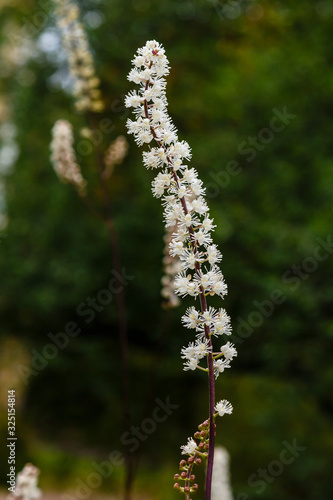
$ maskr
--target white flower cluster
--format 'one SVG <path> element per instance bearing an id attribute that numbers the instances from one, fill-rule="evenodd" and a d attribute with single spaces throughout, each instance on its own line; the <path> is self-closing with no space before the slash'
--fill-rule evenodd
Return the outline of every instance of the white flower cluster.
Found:
<path id="1" fill-rule="evenodd" d="M 70 73 L 74 81 L 74 95 L 76 98 L 76 107 L 78 111 L 85 111 L 89 110 L 97 112 L 102 111 L 104 107 L 99 88 L 99 79 L 96 77 L 93 58 L 89 46 L 84 28 L 79 19 L 80 14 L 78 6 L 70 0 L 54 0 L 56 7 L 57 22 L 61 31 L 64 48 L 66 52 Z"/>
<path id="2" fill-rule="evenodd" d="M 216 404 L 215 409 L 219 416 L 223 416 L 225 414 L 231 414 L 233 410 L 233 408 L 231 404 L 226 400 L 221 400 L 220 402 Z"/>
<path id="3" fill-rule="evenodd" d="M 215 377 L 230 366 L 230 361 L 237 354 L 234 346 L 228 342 L 219 353 L 214 353 L 212 347 L 212 336 L 231 335 L 230 319 L 224 309 L 207 308 L 206 296 L 216 295 L 222 298 L 227 294 L 227 288 L 222 273 L 218 266 L 222 256 L 216 245 L 212 241 L 211 233 L 215 227 L 209 215 L 209 210 L 204 197 L 205 190 L 195 168 L 190 168 L 184 163 L 191 158 L 190 146 L 184 141 L 179 141 L 176 129 L 167 111 L 166 84 L 165 77 L 169 72 L 169 64 L 162 46 L 154 40 L 147 42 L 143 48 L 139 49 L 132 62 L 134 66 L 128 76 L 129 80 L 140 85 L 139 91 L 130 91 L 125 101 L 126 107 L 133 107 L 136 119 L 127 121 L 128 132 L 134 135 L 136 141 L 139 146 L 154 140 L 157 145 L 142 154 L 146 168 L 162 169 L 152 182 L 152 190 L 155 197 L 162 198 L 166 227 L 177 226 L 169 246 L 170 255 L 179 258 L 182 268 L 174 280 L 175 293 L 182 297 L 188 295 L 200 298 L 201 311 L 191 306 L 182 319 L 184 326 L 196 330 L 197 341 L 182 349 L 185 370 L 204 369 L 199 364 L 201 360 L 211 354 L 213 358 Z"/>
<path id="4" fill-rule="evenodd" d="M 10 500 L 15 498 L 19 498 L 22 500 L 35 500 L 41 497 L 41 490 L 37 486 L 39 473 L 40 473 L 39 469 L 32 464 L 28 463 L 24 467 L 22 471 L 17 474 L 16 480 L 15 489 L 13 493 L 7 497 Z"/>
<path id="5" fill-rule="evenodd" d="M 71 124 L 65 120 L 58 120 L 54 125 L 52 132 L 52 139 L 50 147 L 51 151 L 51 160 L 55 171 L 62 182 L 73 184 L 78 191 L 80 195 L 85 195 L 86 181 L 83 179 L 80 168 L 76 161 L 73 146 L 74 139 L 73 138 L 73 133 Z"/>
<path id="6" fill-rule="evenodd" d="M 194 455 L 197 450 L 197 444 L 195 440 L 191 437 L 192 438 L 188 438 L 188 441 L 186 445 L 183 445 L 181 446 L 182 454 L 186 454 L 192 456 Z"/>

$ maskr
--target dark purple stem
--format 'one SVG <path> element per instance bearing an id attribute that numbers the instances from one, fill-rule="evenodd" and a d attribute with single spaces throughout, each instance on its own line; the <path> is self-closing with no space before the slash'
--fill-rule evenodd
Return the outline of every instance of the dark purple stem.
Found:
<path id="1" fill-rule="evenodd" d="M 118 290 L 115 295 L 118 318 L 118 327 L 121 358 L 122 401 L 122 412 L 124 429 L 127 430 L 131 427 L 130 402 L 129 363 L 129 354 L 127 325 L 124 288 L 121 281 L 122 267 L 117 232 L 114 223 L 114 219 L 111 198 L 104 175 L 104 164 L 101 150 L 98 146 L 95 148 L 96 162 L 99 174 L 99 179 L 103 198 L 105 213 L 104 222 L 106 226 L 109 238 L 112 262 L 117 275 L 115 278 Z M 134 477 L 134 457 L 128 451 L 125 456 L 125 466 L 126 470 L 124 500 L 131 500 L 131 493 Z M 88 119 L 91 125 L 92 130 L 96 129 L 95 116 L 91 111 L 88 115 Z"/>
<path id="2" fill-rule="evenodd" d="M 185 487 L 190 487 L 190 477 L 192 473 L 193 468 L 195 461 L 196 457 L 197 459 L 197 455 L 196 453 L 193 457 L 193 461 L 191 465 L 189 466 L 185 483 Z M 186 500 L 190 500 L 190 493 L 186 493 Z"/>
<path id="3" fill-rule="evenodd" d="M 205 324 L 205 335 L 210 351 L 207 356 L 208 372 L 209 400 L 209 420 L 210 424 L 209 431 L 209 443 L 207 467 L 206 479 L 205 500 L 211 500 L 211 488 L 214 457 L 215 433 L 214 419 L 215 405 L 215 383 L 213 362 L 212 345 L 209 326 Z M 195 255 L 198 252 L 195 238 L 195 234 L 192 224 L 189 228 L 191 246 Z M 200 301 L 202 313 L 203 312 L 207 311 L 207 302 L 202 284 L 200 287 Z M 177 174 L 169 157 L 167 156 L 169 167 L 176 184 L 179 188 L 179 179 Z M 166 148 L 162 142 L 158 140 L 154 129 L 151 125 L 150 129 L 156 143 L 167 152 Z M 181 202 L 185 215 L 189 214 L 185 198 L 181 198 Z M 145 99 L 144 104 L 145 117 L 149 119 L 148 105 Z M 201 275 L 201 268 L 200 263 L 196 261 L 195 268 L 198 275 Z M 147 90 L 150 82 L 146 82 L 146 90 Z"/>

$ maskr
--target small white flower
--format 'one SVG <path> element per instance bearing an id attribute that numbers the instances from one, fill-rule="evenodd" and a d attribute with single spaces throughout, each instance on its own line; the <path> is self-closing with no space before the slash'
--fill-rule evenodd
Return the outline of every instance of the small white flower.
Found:
<path id="1" fill-rule="evenodd" d="M 186 314 L 182 317 L 182 321 L 185 327 L 191 329 L 196 329 L 198 325 L 200 322 L 200 313 L 193 307 L 191 307 L 187 309 Z"/>
<path id="2" fill-rule="evenodd" d="M 197 297 L 195 296 L 199 295 L 200 291 L 197 285 L 194 281 L 188 283 L 187 292 L 190 296 Z"/>
<path id="3" fill-rule="evenodd" d="M 183 174 L 183 178 L 189 185 L 198 179 L 198 175 L 196 170 L 194 168 L 188 169 L 187 166 L 184 170 Z"/>
<path id="4" fill-rule="evenodd" d="M 191 189 L 196 196 L 200 196 L 204 194 L 205 192 L 205 188 L 202 187 L 202 181 L 198 180 L 193 181 L 190 186 L 191 186 Z"/>
<path id="5" fill-rule="evenodd" d="M 204 358 L 208 353 L 212 351 L 212 349 L 210 345 L 208 340 L 204 339 L 203 341 L 199 340 L 196 341 L 195 350 L 197 358 L 200 359 Z"/>
<path id="6" fill-rule="evenodd" d="M 198 366 L 198 359 L 195 357 L 188 360 L 184 363 L 184 371 L 188 371 L 189 370 L 194 371 Z"/>
<path id="7" fill-rule="evenodd" d="M 189 282 L 189 280 L 187 276 L 182 275 L 178 275 L 175 279 L 175 290 L 177 294 L 181 296 L 185 296 L 187 293 Z"/>
<path id="8" fill-rule="evenodd" d="M 209 219 L 207 216 L 202 223 L 202 227 L 206 232 L 210 232 L 217 226 L 213 225 L 213 219 Z"/>
<path id="9" fill-rule="evenodd" d="M 233 344 L 229 342 L 228 342 L 220 348 L 221 353 L 222 353 L 226 360 L 232 360 L 234 356 L 235 358 L 237 355 L 237 351 Z"/>
<path id="10" fill-rule="evenodd" d="M 179 228 L 178 226 L 178 230 L 177 234 L 173 235 L 178 239 L 176 240 L 184 242 L 188 239 L 189 235 L 188 230 L 183 228 Z"/>
<path id="11" fill-rule="evenodd" d="M 137 56 L 133 59 L 132 63 L 137 67 L 142 67 L 140 66 L 144 65 L 145 60 L 144 57 L 140 56 Z"/>
<path id="12" fill-rule="evenodd" d="M 182 212 L 179 217 L 179 227 L 182 229 L 188 230 L 191 226 L 194 227 L 198 226 L 200 223 L 198 218 L 190 213 L 185 214 L 184 211 L 183 207 L 181 205 L 182 211 Z"/>
<path id="13" fill-rule="evenodd" d="M 216 404 L 215 410 L 218 412 L 219 416 L 223 416 L 225 414 L 231 414 L 233 410 L 233 408 L 231 404 L 226 400 L 221 400 L 220 402 Z"/>
<path id="14" fill-rule="evenodd" d="M 179 198 L 183 198 L 185 196 L 186 192 L 186 187 L 183 185 L 184 186 L 180 186 L 178 190 L 178 196 Z"/>
<path id="15" fill-rule="evenodd" d="M 136 91 L 132 91 L 126 96 L 125 101 L 125 106 L 128 107 L 136 107 L 140 105 L 143 101 L 142 97 L 138 95 Z"/>
<path id="16" fill-rule="evenodd" d="M 195 234 L 196 239 L 199 245 L 201 246 L 205 246 L 211 243 L 212 241 L 212 239 L 210 235 L 202 230 L 203 229 L 199 229 Z"/>
<path id="17" fill-rule="evenodd" d="M 191 277 L 187 276 L 183 272 L 176 276 L 174 284 L 175 288 L 175 291 L 177 295 L 184 296 L 188 294 L 192 296 L 197 296 L 200 292 L 197 283 L 191 280 Z"/>
<path id="18" fill-rule="evenodd" d="M 153 148 L 148 152 L 144 152 L 143 155 L 143 162 L 147 169 L 152 168 L 152 169 L 159 168 L 164 165 L 163 164 L 163 160 L 159 154 L 157 148 Z"/>
<path id="19" fill-rule="evenodd" d="M 166 223 L 167 226 L 173 226 L 177 224 L 182 217 L 183 215 L 183 210 L 179 200 L 174 200 L 174 202 L 167 205 L 164 212 L 164 216 Z"/>
<path id="20" fill-rule="evenodd" d="M 186 445 L 181 446 L 182 454 L 193 455 L 195 454 L 197 448 L 197 444 L 193 438 L 188 438 L 188 441 Z"/>
<path id="21" fill-rule="evenodd" d="M 227 286 L 224 280 L 224 278 L 219 268 L 215 265 L 206 273 L 206 275 L 210 282 L 210 290 L 213 294 L 217 294 L 223 298 L 227 293 Z"/>
<path id="22" fill-rule="evenodd" d="M 223 279 L 219 279 L 213 284 L 212 288 L 212 292 L 213 292 L 221 297 L 225 297 L 223 296 L 227 294 L 227 286 Z"/>
<path id="23" fill-rule="evenodd" d="M 202 315 L 203 321 L 207 326 L 211 326 L 214 322 L 218 313 L 216 309 L 212 307 L 209 307 L 209 309 L 203 312 Z"/>
<path id="24" fill-rule="evenodd" d="M 218 378 L 219 374 L 223 373 L 226 368 L 230 368 L 229 360 L 224 360 L 218 359 L 213 362 L 215 375 L 215 378 Z"/>
<path id="25" fill-rule="evenodd" d="M 187 348 L 183 347 L 181 350 L 181 357 L 184 359 L 195 359 L 196 357 L 196 348 L 193 342 L 186 347 Z"/>
<path id="26" fill-rule="evenodd" d="M 189 144 L 185 141 L 179 141 L 175 142 L 171 150 L 170 155 L 175 158 L 184 158 L 188 160 L 190 160 L 191 156 L 191 150 Z"/>
<path id="27" fill-rule="evenodd" d="M 222 255 L 220 251 L 218 249 L 216 245 L 210 245 L 207 249 L 207 259 L 210 264 L 213 265 L 221 261 L 222 257 Z"/>
<path id="28" fill-rule="evenodd" d="M 212 333 L 215 335 L 231 335 L 232 331 L 231 325 L 230 322 L 230 318 L 227 314 L 225 310 L 221 308 L 215 318 L 212 327 Z"/>
<path id="29" fill-rule="evenodd" d="M 205 339 L 203 340 L 198 339 L 195 344 L 193 342 L 189 344 L 187 348 L 182 348 L 181 353 L 181 357 L 187 360 L 185 364 L 185 370 L 192 369 L 193 371 L 196 367 L 197 369 L 198 361 L 206 356 L 212 350 L 208 340 Z"/>
<path id="30" fill-rule="evenodd" d="M 205 290 L 209 289 L 211 284 L 211 281 L 208 275 L 206 274 L 201 274 L 198 280 Z"/>
<path id="31" fill-rule="evenodd" d="M 136 69 L 132 69 L 129 74 L 127 78 L 128 78 L 128 80 L 133 82 L 137 84 L 141 83 L 141 72 L 140 72 Z"/>
<path id="32" fill-rule="evenodd" d="M 192 201 L 191 204 L 192 210 L 201 215 L 204 215 L 209 209 L 204 199 L 200 196 Z M 191 187 L 192 189 L 192 184 Z"/>
<path id="33" fill-rule="evenodd" d="M 164 193 L 165 189 L 169 186 L 170 186 L 171 178 L 171 174 L 165 173 L 159 173 L 152 182 L 152 190 L 155 197 L 161 197 Z"/>
<path id="34" fill-rule="evenodd" d="M 170 250 L 170 255 L 174 257 L 174 256 L 178 256 L 182 254 L 183 252 L 183 243 L 182 241 L 172 240 L 169 246 Z"/>
<path id="35" fill-rule="evenodd" d="M 202 257 L 202 256 L 201 252 L 198 252 L 194 253 L 194 252 L 190 250 L 184 249 L 182 253 L 180 255 L 180 259 L 183 263 L 185 269 L 195 269 L 195 266 L 198 261 L 199 263 Z"/>

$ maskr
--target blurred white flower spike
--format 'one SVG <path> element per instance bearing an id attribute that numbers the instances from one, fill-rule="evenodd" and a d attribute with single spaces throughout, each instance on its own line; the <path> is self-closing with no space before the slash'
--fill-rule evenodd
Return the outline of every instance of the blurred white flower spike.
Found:
<path id="1" fill-rule="evenodd" d="M 211 234 L 215 227 L 213 219 L 209 215 L 209 210 L 205 198 L 205 190 L 196 170 L 188 167 L 187 163 L 191 158 L 191 149 L 187 142 L 178 140 L 178 132 L 168 114 L 167 105 L 165 76 L 169 74 L 169 63 L 163 47 L 157 42 L 153 40 L 147 42 L 144 47 L 139 49 L 132 62 L 133 66 L 128 76 L 129 80 L 139 85 L 139 89 L 131 91 L 125 99 L 126 107 L 134 108 L 135 119 L 127 121 L 128 134 L 133 134 L 138 147 L 152 142 L 156 144 L 143 154 L 144 165 L 148 168 L 161 170 L 152 182 L 153 196 L 163 199 L 165 227 L 175 227 L 169 246 L 169 255 L 179 259 L 180 269 L 174 280 L 174 291 L 177 296 L 184 297 L 188 295 L 199 299 L 199 308 L 192 307 L 188 309 L 182 320 L 185 327 L 195 330 L 196 340 L 182 349 L 181 354 L 184 361 L 184 370 L 192 370 L 199 369 L 208 373 L 210 393 L 210 422 L 223 412 L 215 408 L 215 380 L 230 364 L 231 360 L 237 353 L 233 345 L 229 343 L 216 353 L 213 347 L 213 337 L 219 337 L 231 334 L 230 320 L 224 308 L 216 309 L 207 305 L 207 297 L 215 295 L 222 298 L 228 293 L 222 272 L 218 266 L 222 258 L 222 254 L 213 242 Z M 206 498 L 210 498 L 213 453 L 210 449 L 208 456 L 206 491 Z M 209 447 L 214 449 L 214 426 L 208 423 Z M 188 496 L 193 490 L 188 486 L 178 488 Z M 231 413 L 227 405 L 224 413 Z M 188 450 L 188 445 L 181 450 Z"/>
<path id="2" fill-rule="evenodd" d="M 80 12 L 78 6 L 71 0 L 53 0 L 56 7 L 57 24 L 61 32 L 62 41 L 67 58 L 70 73 L 74 83 L 73 93 L 76 100 L 75 104 L 78 111 L 83 112 L 88 111 L 99 112 L 104 109 L 104 105 L 101 99 L 101 93 L 99 87 L 100 82 L 95 73 L 94 61 L 92 55 L 84 28 L 80 20 Z"/>
<path id="3" fill-rule="evenodd" d="M 103 178 L 108 179 L 112 175 L 115 166 L 122 163 L 127 153 L 128 149 L 128 142 L 124 136 L 120 135 L 113 141 L 108 148 L 105 153 L 104 158 L 105 169 L 103 173 Z"/>
<path id="4" fill-rule="evenodd" d="M 74 143 L 73 133 L 71 124 L 66 120 L 61 120 L 56 121 L 52 130 L 52 141 L 50 146 L 51 152 L 51 160 L 55 171 L 61 181 L 65 183 L 71 183 L 77 190 L 81 196 L 85 195 L 86 187 L 86 182 L 82 176 L 80 167 L 76 161 L 73 143 Z"/>
<path id="5" fill-rule="evenodd" d="M 23 500 L 36 500 L 41 498 L 42 494 L 41 490 L 37 487 L 40 470 L 32 464 L 28 463 L 24 467 L 22 471 L 17 474 L 15 488 L 14 492 L 7 496 L 7 500 L 12 500 L 16 499 Z"/>

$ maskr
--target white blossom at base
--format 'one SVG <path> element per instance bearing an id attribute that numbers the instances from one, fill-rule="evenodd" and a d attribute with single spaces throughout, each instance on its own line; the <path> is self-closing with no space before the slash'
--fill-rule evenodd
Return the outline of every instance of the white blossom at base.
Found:
<path id="1" fill-rule="evenodd" d="M 72 126 L 67 120 L 61 120 L 56 121 L 52 130 L 52 141 L 50 146 L 51 152 L 51 161 L 56 173 L 62 182 L 69 183 L 75 186 L 75 187 L 81 195 L 85 195 L 86 183 L 82 176 L 80 166 L 76 163 L 75 153 L 73 145 L 74 142 Z"/>
<path id="2" fill-rule="evenodd" d="M 15 491 L 9 495 L 8 494 L 7 500 L 12 500 L 16 499 L 25 500 L 38 500 L 41 496 L 41 490 L 37 486 L 39 474 L 40 473 L 39 469 L 32 464 L 28 463 L 24 467 L 22 471 L 17 474 L 16 480 Z"/>
<path id="3" fill-rule="evenodd" d="M 230 484 L 229 461 L 229 455 L 226 449 L 222 447 L 218 446 L 215 448 L 214 459 L 214 464 L 212 482 L 211 500 L 233 500 L 233 496 Z"/>

